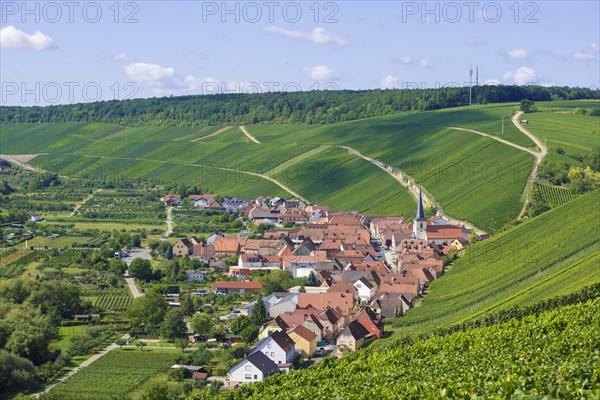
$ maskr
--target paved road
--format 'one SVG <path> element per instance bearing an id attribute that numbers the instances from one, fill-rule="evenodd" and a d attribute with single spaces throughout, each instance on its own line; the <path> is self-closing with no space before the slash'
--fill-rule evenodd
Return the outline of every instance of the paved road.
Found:
<path id="1" fill-rule="evenodd" d="M 123 258 L 122 260 L 129 266 L 135 258 L 139 258 L 149 260 L 153 259 L 152 258 L 148 249 L 141 249 L 139 250 L 134 250 L 129 253 L 129 256 Z M 134 298 L 140 297 L 144 294 L 139 291 L 135 282 L 135 278 L 129 275 L 128 271 L 125 272 L 124 278 Z"/>
<path id="2" fill-rule="evenodd" d="M 245 126 L 240 126 L 240 128 L 242 131 L 249 139 L 258 144 L 262 143 L 258 141 L 253 135 L 248 132 Z"/>
<path id="3" fill-rule="evenodd" d="M 518 217 L 519 219 L 523 217 L 525 213 L 526 208 L 530 201 L 530 191 L 529 189 L 530 183 L 534 182 L 537 178 L 537 174 L 539 166 L 548 152 L 546 145 L 536 136 L 529 131 L 520 123 L 519 119 L 523 112 L 519 110 L 512 118 L 512 122 L 521 132 L 527 136 L 537 145 L 540 150 L 539 152 L 535 152 L 536 160 L 526 186 L 525 191 L 525 202 L 523 207 Z"/>

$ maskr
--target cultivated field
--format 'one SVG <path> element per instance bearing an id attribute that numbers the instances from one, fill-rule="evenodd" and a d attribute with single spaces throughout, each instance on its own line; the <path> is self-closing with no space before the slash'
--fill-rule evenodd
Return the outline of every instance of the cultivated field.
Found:
<path id="1" fill-rule="evenodd" d="M 427 190 L 450 216 L 467 220 L 484 230 L 495 231 L 516 217 L 523 204 L 523 190 L 534 159 L 528 153 L 475 133 L 451 129 L 459 127 L 481 131 L 533 149 L 535 145 L 510 123 L 510 117 L 519 106 L 515 103 L 453 108 L 435 111 L 403 113 L 321 126 L 293 125 L 250 125 L 245 128 L 261 143 L 253 143 L 237 126 L 211 136 L 223 127 L 188 127 L 184 128 L 144 127 L 131 128 L 95 123 L 28 124 L 3 126 L 0 141 L 3 152 L 12 154 L 45 153 L 29 161 L 34 165 L 63 175 L 123 182 L 139 179 L 150 179 L 159 184 L 176 182 L 197 185 L 204 191 L 250 198 L 264 194 L 290 196 L 283 188 L 265 178 L 274 177 L 304 197 L 337 208 L 346 208 L 375 213 L 403 213 L 414 208 L 414 201 L 398 183 L 364 160 L 349 156 L 327 155 L 321 146 L 350 146 L 365 155 L 404 171 Z M 565 151 L 583 154 L 599 139 L 592 132 L 598 118 L 567 113 L 541 112 L 528 115 L 530 129 L 541 137 L 546 137 L 551 148 L 561 144 Z M 589 106 L 589 102 L 556 102 L 555 107 Z M 324 157 L 336 159 L 314 174 L 316 163 Z M 320 178 L 339 175 L 342 184 L 326 183 Z M 93 213 L 90 202 L 81 211 Z M 546 110 L 555 103 L 544 103 L 539 109 Z M 302 178 L 297 177 L 297 170 L 302 170 Z M 504 134 L 500 122 L 504 116 Z"/>

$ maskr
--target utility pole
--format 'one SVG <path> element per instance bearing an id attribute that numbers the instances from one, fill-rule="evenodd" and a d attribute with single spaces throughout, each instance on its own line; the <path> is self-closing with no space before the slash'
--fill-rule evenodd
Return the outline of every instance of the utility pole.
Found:
<path id="1" fill-rule="evenodd" d="M 469 86 L 469 105 L 472 105 L 472 74 L 473 76 L 472 64 L 471 64 L 469 72 L 470 77 Z"/>

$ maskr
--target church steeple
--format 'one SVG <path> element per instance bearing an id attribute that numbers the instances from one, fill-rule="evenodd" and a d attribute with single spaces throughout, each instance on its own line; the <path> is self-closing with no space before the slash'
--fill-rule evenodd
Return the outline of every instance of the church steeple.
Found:
<path id="1" fill-rule="evenodd" d="M 425 219 L 424 214 L 422 196 L 422 190 L 420 186 L 419 191 L 419 196 L 418 207 L 416 215 L 415 220 L 420 220 Z"/>
<path id="2" fill-rule="evenodd" d="M 419 196 L 418 207 L 416 215 L 413 221 L 413 237 L 417 239 L 427 240 L 426 230 L 427 226 L 427 221 L 424 215 L 424 212 L 422 196 L 422 190 L 423 189 L 419 188 Z"/>

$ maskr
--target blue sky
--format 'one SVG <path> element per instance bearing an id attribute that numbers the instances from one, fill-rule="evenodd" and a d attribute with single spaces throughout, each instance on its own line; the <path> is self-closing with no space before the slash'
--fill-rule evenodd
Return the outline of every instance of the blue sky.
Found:
<path id="1" fill-rule="evenodd" d="M 347 1 L 325 2 L 259 1 L 255 2 L 151 1 L 116 2 L 35 2 L 3 1 L 0 8 L 1 48 L 1 105 L 41 105 L 102 100 L 235 91 L 306 90 L 321 88 L 358 89 L 452 85 L 464 85 L 468 80 L 469 64 L 478 65 L 480 83 L 561 85 L 599 88 L 600 7 L 598 1 L 474 2 Z"/>

